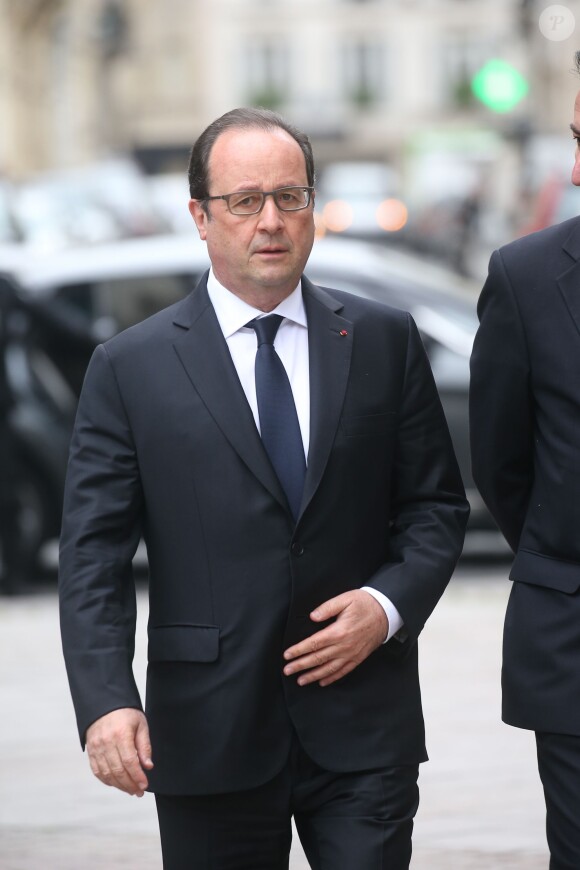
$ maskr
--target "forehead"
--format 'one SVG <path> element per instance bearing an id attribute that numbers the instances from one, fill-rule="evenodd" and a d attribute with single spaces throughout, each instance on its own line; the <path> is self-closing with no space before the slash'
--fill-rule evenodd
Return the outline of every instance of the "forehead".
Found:
<path id="1" fill-rule="evenodd" d="M 306 164 L 304 155 L 299 145 L 290 134 L 279 128 L 264 130 L 256 128 L 235 128 L 226 131 L 218 137 L 211 150 L 209 161 L 209 176 L 211 181 L 219 183 L 223 180 L 240 185 L 267 182 L 285 184 L 294 182 L 300 184 L 306 182 Z"/>

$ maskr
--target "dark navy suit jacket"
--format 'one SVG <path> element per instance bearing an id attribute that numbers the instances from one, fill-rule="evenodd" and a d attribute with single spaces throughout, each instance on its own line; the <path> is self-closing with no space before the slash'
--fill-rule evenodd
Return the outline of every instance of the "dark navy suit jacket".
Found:
<path id="1" fill-rule="evenodd" d="M 503 709 L 505 721 L 523 728 L 580 735 L 580 457 L 580 218 L 576 218 L 514 242 L 494 253 L 479 304 L 480 327 L 473 347 L 471 394 L 471 436 L 474 479 L 515 555 L 510 576 L 514 583 L 507 611 L 504 636 Z"/>
<path id="2" fill-rule="evenodd" d="M 61 618 L 64 649 L 81 739 L 91 721 L 113 709 L 141 704 L 132 673 L 135 613 L 131 558 L 142 534 L 146 542 L 150 568 L 149 659 L 146 706 L 156 767 L 149 776 L 152 790 L 180 795 L 246 789 L 270 779 L 284 764 L 294 731 L 308 754 L 326 769 L 347 771 L 418 762 L 426 758 L 417 666 L 416 638 L 445 588 L 461 549 L 468 509 L 437 392 L 418 333 L 409 315 L 344 293 L 318 288 L 302 279 L 308 321 L 311 407 L 310 449 L 303 501 L 296 525 L 265 452 L 203 280 L 188 298 L 107 342 L 95 352 L 83 388 L 71 450 L 61 548 Z M 299 687 L 282 673 L 284 649 L 319 629 L 308 617 L 316 604 L 367 583 L 389 596 L 404 619 L 407 641 L 390 640 L 348 676 L 329 687 Z"/>

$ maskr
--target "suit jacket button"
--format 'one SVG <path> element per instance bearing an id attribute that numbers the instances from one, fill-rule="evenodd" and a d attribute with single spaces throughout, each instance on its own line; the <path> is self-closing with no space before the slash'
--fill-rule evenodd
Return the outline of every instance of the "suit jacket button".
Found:
<path id="1" fill-rule="evenodd" d="M 294 542 L 291 547 L 291 553 L 295 556 L 302 556 L 304 552 L 304 548 L 303 547 L 300 543 L 296 542 Z"/>

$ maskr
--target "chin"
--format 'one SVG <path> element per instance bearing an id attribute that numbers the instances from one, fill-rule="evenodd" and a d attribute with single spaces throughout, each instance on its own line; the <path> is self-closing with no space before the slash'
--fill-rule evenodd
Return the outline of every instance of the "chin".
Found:
<path id="1" fill-rule="evenodd" d="M 278 287 L 294 281 L 294 272 L 288 273 L 287 269 L 283 270 L 281 269 L 269 268 L 261 271 L 255 275 L 255 280 L 263 286 Z M 298 276 L 295 281 L 294 286 L 297 284 L 300 276 Z"/>

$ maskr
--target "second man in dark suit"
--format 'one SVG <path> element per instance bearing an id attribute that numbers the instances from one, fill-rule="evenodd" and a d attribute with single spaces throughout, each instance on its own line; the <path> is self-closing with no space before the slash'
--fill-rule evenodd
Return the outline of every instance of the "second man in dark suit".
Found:
<path id="1" fill-rule="evenodd" d="M 514 581 L 505 618 L 503 661 L 503 719 L 509 724 L 536 732 L 538 765 L 545 793 L 551 870 L 577 870 L 580 864 L 580 256 L 580 217 L 515 241 L 494 253 L 479 304 L 480 325 L 472 355 L 471 432 L 474 479 L 516 557 L 509 577 Z M 571 130 L 577 146 L 572 182 L 580 187 L 580 97 L 578 93 Z"/>

